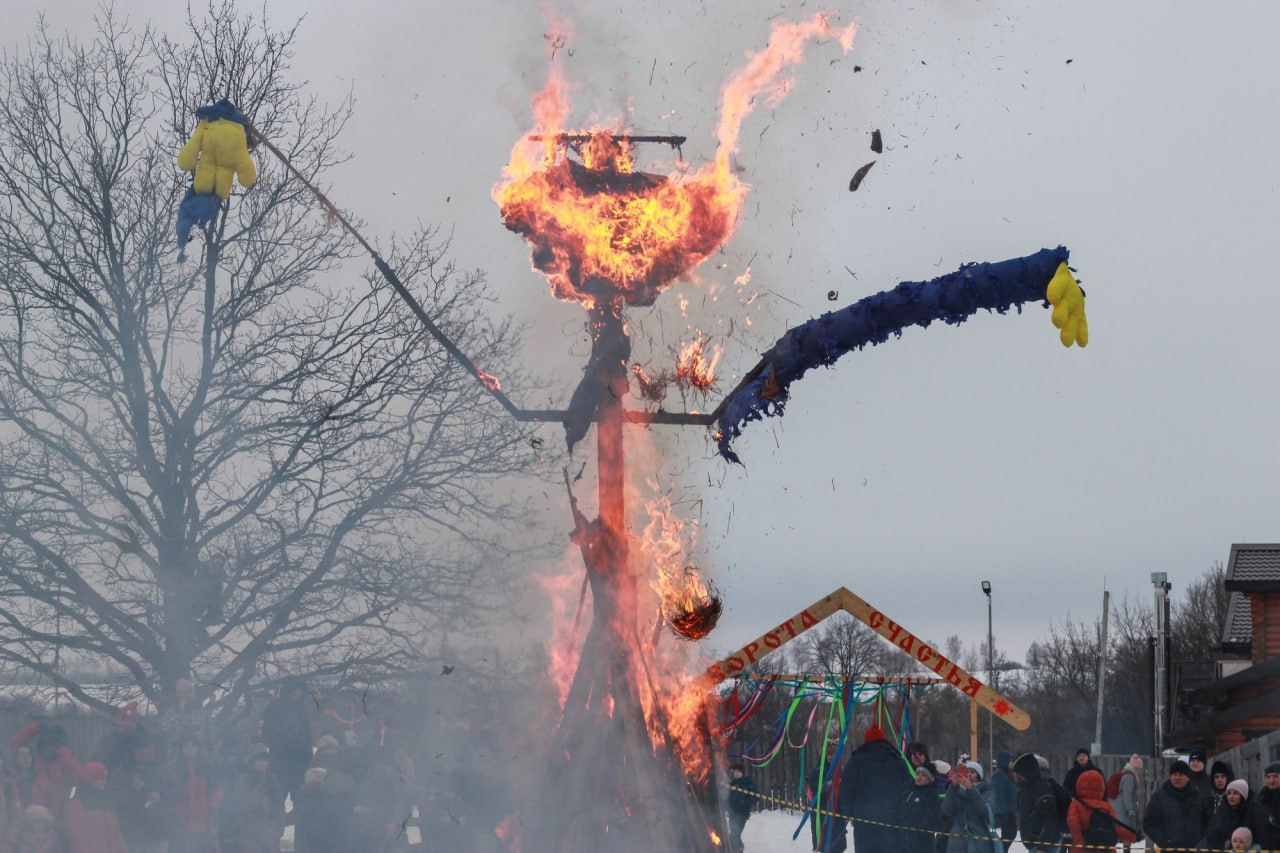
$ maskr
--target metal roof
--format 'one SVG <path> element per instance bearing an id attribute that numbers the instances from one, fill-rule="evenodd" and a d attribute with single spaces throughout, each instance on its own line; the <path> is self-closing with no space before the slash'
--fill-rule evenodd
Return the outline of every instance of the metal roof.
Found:
<path id="1" fill-rule="evenodd" d="M 1250 602 L 1246 595 L 1239 591 L 1231 591 L 1229 595 L 1227 616 L 1222 639 L 1223 646 L 1238 645 L 1249 645 L 1252 640 L 1252 623 Z"/>
<path id="2" fill-rule="evenodd" d="M 1280 583 L 1280 544 L 1232 544 L 1225 577 L 1226 588 L 1235 590 L 1248 589 L 1252 584 L 1269 586 Z"/>

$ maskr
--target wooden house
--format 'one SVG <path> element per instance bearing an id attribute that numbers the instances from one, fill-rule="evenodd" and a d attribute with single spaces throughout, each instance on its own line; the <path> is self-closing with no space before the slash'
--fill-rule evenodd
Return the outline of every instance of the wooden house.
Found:
<path id="1" fill-rule="evenodd" d="M 1168 745 L 1183 748 L 1196 744 L 1205 745 L 1211 754 L 1217 754 L 1280 729 L 1280 544 L 1233 544 L 1225 574 L 1225 586 L 1230 595 L 1227 620 L 1222 639 L 1223 656 L 1235 655 L 1238 659 L 1219 661 L 1218 678 L 1178 699 L 1183 713 L 1190 720 L 1168 736 Z"/>

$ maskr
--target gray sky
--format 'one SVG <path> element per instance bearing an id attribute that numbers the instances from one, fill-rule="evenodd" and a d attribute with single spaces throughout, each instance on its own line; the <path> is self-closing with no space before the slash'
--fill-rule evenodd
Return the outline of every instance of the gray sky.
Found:
<path id="1" fill-rule="evenodd" d="M 746 469 L 724 464 L 700 430 L 661 428 L 674 498 L 703 523 L 697 558 L 721 587 L 728 609 L 711 643 L 727 651 L 844 584 L 922 636 L 984 638 L 987 614 L 980 579 L 994 584 L 996 642 L 1018 660 L 1051 619 L 1094 619 L 1104 585 L 1149 603 L 1151 571 L 1168 571 L 1176 595 L 1236 541 L 1275 541 L 1280 469 L 1276 447 L 1277 273 L 1270 252 L 1280 219 L 1276 157 L 1280 64 L 1271 42 L 1280 22 L 1276 4 L 1038 2 L 834 4 L 839 22 L 860 21 L 848 56 L 834 43 L 811 45 L 789 98 L 746 119 L 738 161 L 751 188 L 738 232 L 719 255 L 637 320 L 649 337 L 668 341 L 683 329 L 676 291 L 697 302 L 713 283 L 726 286 L 750 264 L 755 303 L 725 297 L 702 317 L 722 333 L 736 321 L 720 367 L 727 389 L 787 327 L 896 284 L 1065 243 L 1087 292 L 1091 342 L 1086 351 L 1062 349 L 1045 310 L 976 318 L 959 327 L 935 326 L 856 354 L 795 384 L 786 417 L 752 425 L 736 445 Z M 522 405 L 564 404 L 584 362 L 580 307 L 558 304 L 529 265 L 525 244 L 503 228 L 490 194 L 517 136 L 530 128 L 528 98 L 547 78 L 546 21 L 537 3 L 276 2 L 267 5 L 276 25 L 306 13 L 294 69 L 312 91 L 333 102 L 353 91 L 357 113 L 344 141 L 354 158 L 331 175 L 333 201 L 366 220 L 379 240 L 424 221 L 453 230 L 458 263 L 486 269 L 504 295 L 497 310 L 518 312 L 535 323 L 529 362 L 561 381 L 551 402 L 508 391 Z M 695 167 L 713 155 L 720 83 L 767 42 L 770 17 L 804 18 L 820 7 L 801 2 L 701 2 L 555 3 L 574 34 L 563 57 L 579 125 L 619 116 L 640 131 L 688 134 L 684 155 Z M 118 0 L 117 9 L 177 32 L 182 9 L 153 0 Z M 6 17 L 16 32 L 31 27 L 43 1 L 9 0 Z M 57 5 L 50 23 L 83 29 L 88 4 Z M 856 194 L 846 188 L 855 169 L 879 160 Z M 550 501 L 545 523 L 569 527 L 563 503 Z M 884 154 L 869 151 L 870 131 L 884 133 Z"/>

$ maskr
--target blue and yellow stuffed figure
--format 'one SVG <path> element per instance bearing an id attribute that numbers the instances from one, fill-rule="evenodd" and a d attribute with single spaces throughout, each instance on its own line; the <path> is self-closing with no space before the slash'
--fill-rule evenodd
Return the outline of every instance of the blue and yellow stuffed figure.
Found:
<path id="1" fill-rule="evenodd" d="M 194 173 L 193 183 L 180 206 L 177 223 L 177 237 L 180 248 L 184 248 L 192 227 L 205 227 L 215 214 L 222 200 L 229 199 L 233 178 L 237 178 L 242 187 L 249 188 L 256 182 L 257 174 L 255 162 L 249 152 L 251 133 L 243 116 L 232 103 L 224 99 L 214 104 L 197 108 L 196 115 L 199 121 L 194 133 L 178 154 L 178 165 L 181 170 Z"/>

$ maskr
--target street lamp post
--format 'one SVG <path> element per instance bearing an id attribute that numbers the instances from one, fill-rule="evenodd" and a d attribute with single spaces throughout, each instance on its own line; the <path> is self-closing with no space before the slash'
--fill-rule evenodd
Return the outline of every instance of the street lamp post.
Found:
<path id="1" fill-rule="evenodd" d="M 988 600 L 988 680 L 992 689 L 998 690 L 998 686 L 995 682 L 994 673 L 994 655 L 992 621 L 992 589 L 990 581 L 982 580 L 981 587 Z M 988 759 L 990 766 L 994 766 L 993 736 L 994 720 L 994 715 L 988 715 Z"/>

